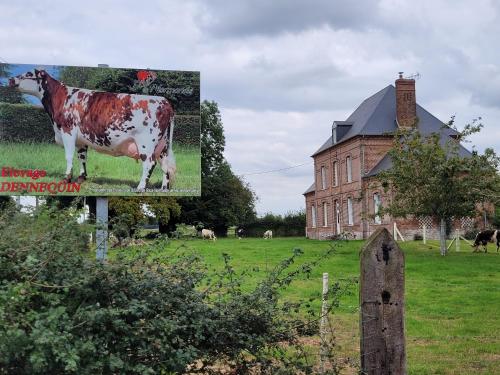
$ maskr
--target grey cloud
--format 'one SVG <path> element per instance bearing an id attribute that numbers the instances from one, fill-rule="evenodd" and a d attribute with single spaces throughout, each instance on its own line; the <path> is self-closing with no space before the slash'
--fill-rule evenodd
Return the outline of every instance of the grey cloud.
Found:
<path id="1" fill-rule="evenodd" d="M 203 28 L 217 37 L 232 38 L 259 35 L 265 35 L 270 36 L 286 32 L 297 32 L 326 25 L 336 29 L 342 28 L 355 29 L 363 29 L 370 24 L 377 12 L 377 1 L 372 0 L 362 1 L 348 1 L 316 0 L 308 1 L 272 0 L 253 0 L 236 1 L 217 0 L 203 3 L 204 7 L 204 17 L 199 19 Z"/>

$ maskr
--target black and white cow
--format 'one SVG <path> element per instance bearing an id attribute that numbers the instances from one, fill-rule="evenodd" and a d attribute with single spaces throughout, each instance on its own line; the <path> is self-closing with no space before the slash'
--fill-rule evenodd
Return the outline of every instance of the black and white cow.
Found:
<path id="1" fill-rule="evenodd" d="M 479 250 L 479 246 L 482 245 L 485 253 L 487 252 L 487 244 L 490 243 L 495 243 L 496 241 L 497 249 L 497 253 L 498 253 L 500 246 L 500 234 L 498 230 L 484 230 L 486 231 L 479 232 L 476 236 L 474 243 L 472 246 L 474 248 L 473 252 L 478 252 Z"/>

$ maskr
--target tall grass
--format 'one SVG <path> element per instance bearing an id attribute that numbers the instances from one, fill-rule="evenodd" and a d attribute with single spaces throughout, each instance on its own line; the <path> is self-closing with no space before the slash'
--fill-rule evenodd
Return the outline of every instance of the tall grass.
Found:
<path id="1" fill-rule="evenodd" d="M 81 185 L 80 195 L 120 195 L 137 187 L 142 174 L 142 163 L 127 157 L 115 157 L 97 152 L 89 148 L 87 166 L 87 181 Z M 1 142 L 0 147 L 0 167 L 12 167 L 18 169 L 35 169 L 47 171 L 47 176 L 39 180 L 49 182 L 58 181 L 63 178 L 66 167 L 65 155 L 63 147 L 53 144 L 35 144 L 5 143 Z M 201 157 L 199 148 L 174 144 L 174 151 L 177 162 L 177 171 L 175 183 L 169 195 L 199 195 L 201 191 Z M 162 176 L 161 168 L 157 165 L 150 179 L 149 188 L 156 189 L 161 188 Z M 73 176 L 78 176 L 80 166 L 76 153 L 73 160 Z M 16 179 L 16 181 L 29 181 L 25 179 Z M 105 189 L 108 194 L 102 194 Z M 0 181 L 6 180 L 0 177 Z"/>

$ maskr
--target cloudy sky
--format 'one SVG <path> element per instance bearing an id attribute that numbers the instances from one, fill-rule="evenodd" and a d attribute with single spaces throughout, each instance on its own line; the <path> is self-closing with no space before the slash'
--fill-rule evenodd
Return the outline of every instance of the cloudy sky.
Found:
<path id="1" fill-rule="evenodd" d="M 421 76 L 416 85 L 418 103 L 445 122 L 454 114 L 459 127 L 480 115 L 486 128 L 472 140 L 479 150 L 492 146 L 499 152 L 500 140 L 500 1 L 477 1 L 415 1 L 254 0 L 168 1 L 164 0 L 126 1 L 87 0 L 83 2 L 25 0 L 15 1 L 0 0 L 0 60 L 5 62 L 95 66 L 100 62 L 115 67 L 151 68 L 201 71 L 202 99 L 216 100 L 221 110 L 227 138 L 226 156 L 236 173 L 244 175 L 259 197 L 257 208 L 259 215 L 268 212 L 281 213 L 304 208 L 303 192 L 313 181 L 311 154 L 328 138 L 333 120 L 343 120 L 366 98 L 394 81 L 399 70 L 408 75 L 419 72 Z M 260 173 L 298 165 L 302 166 L 270 173 Z"/>

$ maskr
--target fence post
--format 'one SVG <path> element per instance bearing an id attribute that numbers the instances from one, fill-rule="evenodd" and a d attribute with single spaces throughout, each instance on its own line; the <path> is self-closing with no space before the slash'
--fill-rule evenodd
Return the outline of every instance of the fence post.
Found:
<path id="1" fill-rule="evenodd" d="M 322 301 L 321 317 L 320 324 L 320 373 L 323 374 L 325 370 L 325 363 L 327 359 L 328 354 L 327 341 L 327 322 L 328 304 L 327 300 L 328 294 L 328 273 L 323 273 L 323 278 Z"/>
<path id="2" fill-rule="evenodd" d="M 460 250 L 460 238 L 459 231 L 457 228 L 456 231 L 455 235 L 456 237 L 455 249 L 458 253 Z"/>
<path id="3" fill-rule="evenodd" d="M 423 224 L 423 243 L 425 246 L 426 242 L 426 224 Z"/>
<path id="4" fill-rule="evenodd" d="M 363 374 L 372 375 L 406 374 L 406 360 L 404 326 L 404 254 L 386 228 L 379 228 L 368 240 L 362 249 L 360 255 L 360 336 L 361 366 Z"/>

